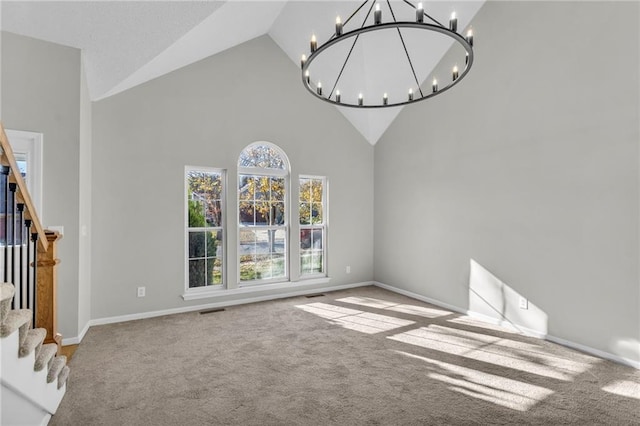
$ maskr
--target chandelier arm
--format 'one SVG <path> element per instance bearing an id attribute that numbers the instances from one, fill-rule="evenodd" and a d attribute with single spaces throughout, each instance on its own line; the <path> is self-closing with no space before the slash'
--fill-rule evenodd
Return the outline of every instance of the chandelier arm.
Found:
<path id="1" fill-rule="evenodd" d="M 329 94 L 329 99 L 332 96 L 342 75 L 347 63 L 358 40 L 359 36 L 359 33 L 355 38 L 353 43 L 343 64 L 339 73 Z"/>
<path id="2" fill-rule="evenodd" d="M 389 8 L 394 22 L 397 22 L 395 15 L 392 8 L 389 0 L 386 0 L 387 4 Z"/>
<path id="3" fill-rule="evenodd" d="M 348 19 L 346 19 L 343 25 L 347 26 L 346 25 L 362 8 L 369 0 L 365 0 L 351 15 Z"/>
<path id="4" fill-rule="evenodd" d="M 399 36 L 401 41 L 411 69 L 415 81 L 421 96 L 424 97 L 424 94 L 422 92 L 421 87 L 419 82 L 413 65 L 405 43 L 399 27 L 396 27 Z M 386 0 L 392 16 L 394 22 L 397 22 L 392 8 L 389 0 Z"/>
<path id="5" fill-rule="evenodd" d="M 333 94 L 336 88 L 350 57 L 355 46 L 359 38 L 360 34 L 358 34 L 355 38 L 353 43 L 345 60 L 338 75 L 330 92 L 329 97 L 330 99 Z M 373 1 L 365 17 L 361 26 L 361 30 L 365 25 L 367 20 L 375 4 L 375 1 Z M 365 4 L 370 0 L 366 0 L 358 9 L 358 10 Z"/>
<path id="6" fill-rule="evenodd" d="M 444 28 L 446 28 L 441 23 L 429 15 L 425 12 L 423 12 L 425 16 L 438 25 Z M 416 6 L 407 0 L 403 0 L 404 2 L 405 3 L 416 9 Z"/>
<path id="7" fill-rule="evenodd" d="M 375 1 L 373 1 L 362 23 L 361 28 L 364 28 L 365 25 L 367 20 L 370 15 L 371 11 L 372 11 L 375 4 Z"/>

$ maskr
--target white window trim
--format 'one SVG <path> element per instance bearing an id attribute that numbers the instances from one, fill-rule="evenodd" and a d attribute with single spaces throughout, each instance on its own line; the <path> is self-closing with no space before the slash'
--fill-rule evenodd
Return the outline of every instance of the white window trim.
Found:
<path id="1" fill-rule="evenodd" d="M 182 296 L 184 300 L 190 300 L 193 298 L 207 297 L 206 294 L 211 294 L 225 289 L 227 281 L 227 239 L 226 212 L 227 190 L 227 175 L 225 169 L 202 166 L 194 166 L 186 165 L 183 173 L 184 185 L 183 203 L 184 211 L 184 280 L 185 292 Z M 221 228 L 223 241 L 222 250 L 222 284 L 200 287 L 189 288 L 189 224 L 188 203 L 185 201 L 188 199 L 189 191 L 187 176 L 188 171 L 199 171 L 217 173 L 221 174 L 222 187 L 221 206 L 221 226 L 215 228 Z"/>
<path id="2" fill-rule="evenodd" d="M 184 293 L 182 296 L 183 300 L 186 301 L 209 298 L 226 298 L 237 295 L 251 296 L 253 295 L 258 296 L 268 292 L 284 289 L 295 290 L 299 290 L 318 285 L 330 283 L 331 278 L 327 277 L 321 277 L 319 278 L 306 279 L 298 281 L 289 281 L 274 283 L 267 283 L 259 285 L 244 286 L 232 289 L 211 289 L 207 287 L 198 287 L 202 291 Z M 286 297 L 286 295 L 279 295 L 279 297 Z"/>
<path id="3" fill-rule="evenodd" d="M 322 227 L 324 228 L 323 241 L 323 273 L 303 274 L 300 269 L 299 278 L 302 281 L 320 279 L 318 278 L 328 277 L 328 243 L 329 215 L 327 214 L 329 210 L 328 203 L 328 179 L 326 176 L 310 175 L 298 175 L 298 192 L 299 195 L 300 184 L 300 179 L 311 179 L 322 180 L 323 184 L 322 204 L 323 208 L 323 220 Z M 298 230 L 309 229 L 320 227 L 317 224 L 313 225 L 305 225 L 299 224 L 299 216 L 298 219 Z M 298 231 L 297 239 L 299 247 L 300 244 L 300 232 Z M 298 252 L 298 264 L 300 261 L 301 252 Z"/>
<path id="4" fill-rule="evenodd" d="M 238 167 L 238 175 L 254 175 L 276 177 L 287 177 L 290 175 L 287 171 L 279 169 L 259 168 Z"/>

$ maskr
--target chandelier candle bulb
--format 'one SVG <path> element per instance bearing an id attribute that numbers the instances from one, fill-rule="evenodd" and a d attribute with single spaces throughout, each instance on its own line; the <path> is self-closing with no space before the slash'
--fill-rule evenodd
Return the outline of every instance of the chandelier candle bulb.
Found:
<path id="1" fill-rule="evenodd" d="M 469 29 L 467 32 L 466 39 L 468 43 L 472 46 L 473 46 L 473 33 L 472 29 Z"/>
<path id="2" fill-rule="evenodd" d="M 458 31 L 457 30 L 457 22 L 456 13 L 454 12 L 452 12 L 451 17 L 449 23 L 449 29 L 454 32 Z"/>
<path id="3" fill-rule="evenodd" d="M 342 35 L 343 29 L 343 24 L 342 24 L 340 16 L 337 16 L 336 21 L 336 26 L 335 24 L 336 32 L 336 36 L 338 36 Z"/>
<path id="4" fill-rule="evenodd" d="M 314 53 L 317 49 L 317 40 L 315 34 L 311 36 L 310 47 L 311 53 Z"/>
<path id="5" fill-rule="evenodd" d="M 416 22 L 421 23 L 425 22 L 424 21 L 424 13 L 423 4 L 419 2 L 416 11 Z"/>
<path id="6" fill-rule="evenodd" d="M 341 102 L 341 95 L 339 90 L 337 90 L 335 96 L 336 102 L 339 103 Z"/>
<path id="7" fill-rule="evenodd" d="M 453 81 L 457 80 L 459 76 L 458 67 L 454 65 L 452 73 L 453 77 Z"/>
<path id="8" fill-rule="evenodd" d="M 408 99 L 409 101 L 413 101 L 414 97 L 413 90 L 411 87 L 408 92 Z"/>
<path id="9" fill-rule="evenodd" d="M 305 72 L 306 82 L 309 83 L 310 81 L 310 77 L 309 70 L 306 70 Z"/>
<path id="10" fill-rule="evenodd" d="M 307 59 L 305 54 L 304 53 L 301 57 L 301 67 L 304 67 L 305 64 Z"/>
<path id="11" fill-rule="evenodd" d="M 434 78 L 432 84 L 432 90 L 434 93 L 437 92 L 438 89 L 438 85 L 437 80 L 438 79 Z"/>
<path id="12" fill-rule="evenodd" d="M 361 106 L 363 105 L 363 95 L 361 92 L 358 96 L 358 105 Z"/>
<path id="13" fill-rule="evenodd" d="M 378 3 L 376 3 L 376 5 L 374 13 L 374 23 L 376 24 L 380 24 L 381 22 L 381 13 L 380 4 Z"/>
<path id="14" fill-rule="evenodd" d="M 465 65 L 467 65 L 469 60 L 469 55 L 467 51 L 465 58 Z"/>
<path id="15" fill-rule="evenodd" d="M 388 97 L 387 93 L 384 93 L 383 96 L 383 105 L 388 105 Z"/>
<path id="16" fill-rule="evenodd" d="M 322 94 L 322 87 L 321 82 L 318 82 L 317 87 L 317 94 L 321 96 Z"/>

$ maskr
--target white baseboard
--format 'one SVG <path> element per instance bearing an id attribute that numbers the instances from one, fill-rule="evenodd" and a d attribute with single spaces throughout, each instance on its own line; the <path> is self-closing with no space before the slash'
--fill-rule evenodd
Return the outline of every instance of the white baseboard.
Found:
<path id="1" fill-rule="evenodd" d="M 305 295 L 314 293 L 335 291 L 365 286 L 372 285 L 428 303 L 495 325 L 499 325 L 532 337 L 543 339 L 602 358 L 635 368 L 640 370 L 640 362 L 626 358 L 538 331 L 519 325 L 515 327 L 507 322 L 475 312 L 406 290 L 398 288 L 376 281 L 363 282 L 341 285 L 319 288 L 305 289 L 279 294 L 265 295 L 192 306 L 124 315 L 90 320 L 85 326 L 78 336 L 63 339 L 62 345 L 80 344 L 90 326 L 116 323 L 168 315 L 231 306 Z"/>
<path id="2" fill-rule="evenodd" d="M 503 320 L 488 316 L 487 315 L 468 310 L 464 313 L 472 318 L 491 324 L 500 326 L 508 329 L 514 332 L 524 334 L 524 335 L 541 339 L 546 339 L 547 334 L 541 332 L 521 325 L 516 325 L 508 321 Z"/>
<path id="3" fill-rule="evenodd" d="M 264 295 L 224 301 L 192 306 L 153 311 L 102 318 L 89 320 L 85 327 L 77 337 L 63 338 L 62 345 L 80 344 L 86 333 L 91 326 L 110 324 L 181 313 L 239 305 L 298 296 L 323 292 L 328 292 L 342 290 L 359 287 L 374 285 L 375 283 L 371 281 L 362 282 L 318 288 L 305 288 L 285 293 Z M 256 293 L 261 292 L 259 288 L 256 288 Z"/>
<path id="4" fill-rule="evenodd" d="M 78 336 L 67 338 L 63 338 L 62 343 L 63 346 L 70 345 L 75 345 L 80 343 L 84 337 L 90 326 L 90 321 L 88 321 L 85 325 L 83 329 L 81 331 Z"/>
<path id="5" fill-rule="evenodd" d="M 570 341 L 551 335 L 547 335 L 543 338 L 552 342 L 578 350 L 595 356 L 613 361 L 625 365 L 638 369 L 640 369 L 640 361 L 636 361 L 626 358 L 618 356 L 617 355 L 577 343 Z"/>
<path id="6" fill-rule="evenodd" d="M 379 282 L 374 281 L 374 285 L 396 293 L 400 294 L 456 312 L 491 324 L 504 326 L 517 332 L 521 332 L 526 335 L 546 340 L 602 358 L 635 368 L 640 370 L 640 361 L 636 361 L 607 352 L 551 335 L 519 325 L 514 326 L 498 319 L 494 318 L 462 308 L 406 290 L 398 288 Z"/>
<path id="7" fill-rule="evenodd" d="M 428 303 L 433 304 L 446 309 L 462 314 L 467 314 L 467 311 L 463 309 L 456 306 L 445 303 L 438 300 L 434 299 L 415 293 L 402 289 L 398 288 L 379 282 L 374 281 L 374 285 L 396 293 L 400 294 Z"/>
<path id="8" fill-rule="evenodd" d="M 261 284 L 253 285 L 230 289 L 219 288 L 211 290 L 209 287 L 201 287 L 190 290 L 182 295 L 183 300 L 188 301 L 199 299 L 208 299 L 225 298 L 237 296 L 246 295 L 290 289 L 295 289 L 300 290 L 306 287 L 310 287 L 330 283 L 330 277 L 321 277 L 323 278 L 307 279 L 295 282 L 290 281 L 270 284 Z"/>

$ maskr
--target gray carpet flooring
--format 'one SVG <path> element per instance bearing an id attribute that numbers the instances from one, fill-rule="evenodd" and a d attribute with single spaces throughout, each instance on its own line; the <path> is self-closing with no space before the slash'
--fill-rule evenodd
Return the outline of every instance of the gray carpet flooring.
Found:
<path id="1" fill-rule="evenodd" d="M 492 424 L 589 425 L 640 425 L 640 371 L 465 317 L 376 287 L 363 287 L 312 298 L 299 297 L 227 308 L 221 312 L 205 314 L 188 313 L 90 328 L 72 360 L 67 393 L 50 425 L 488 425 Z"/>

